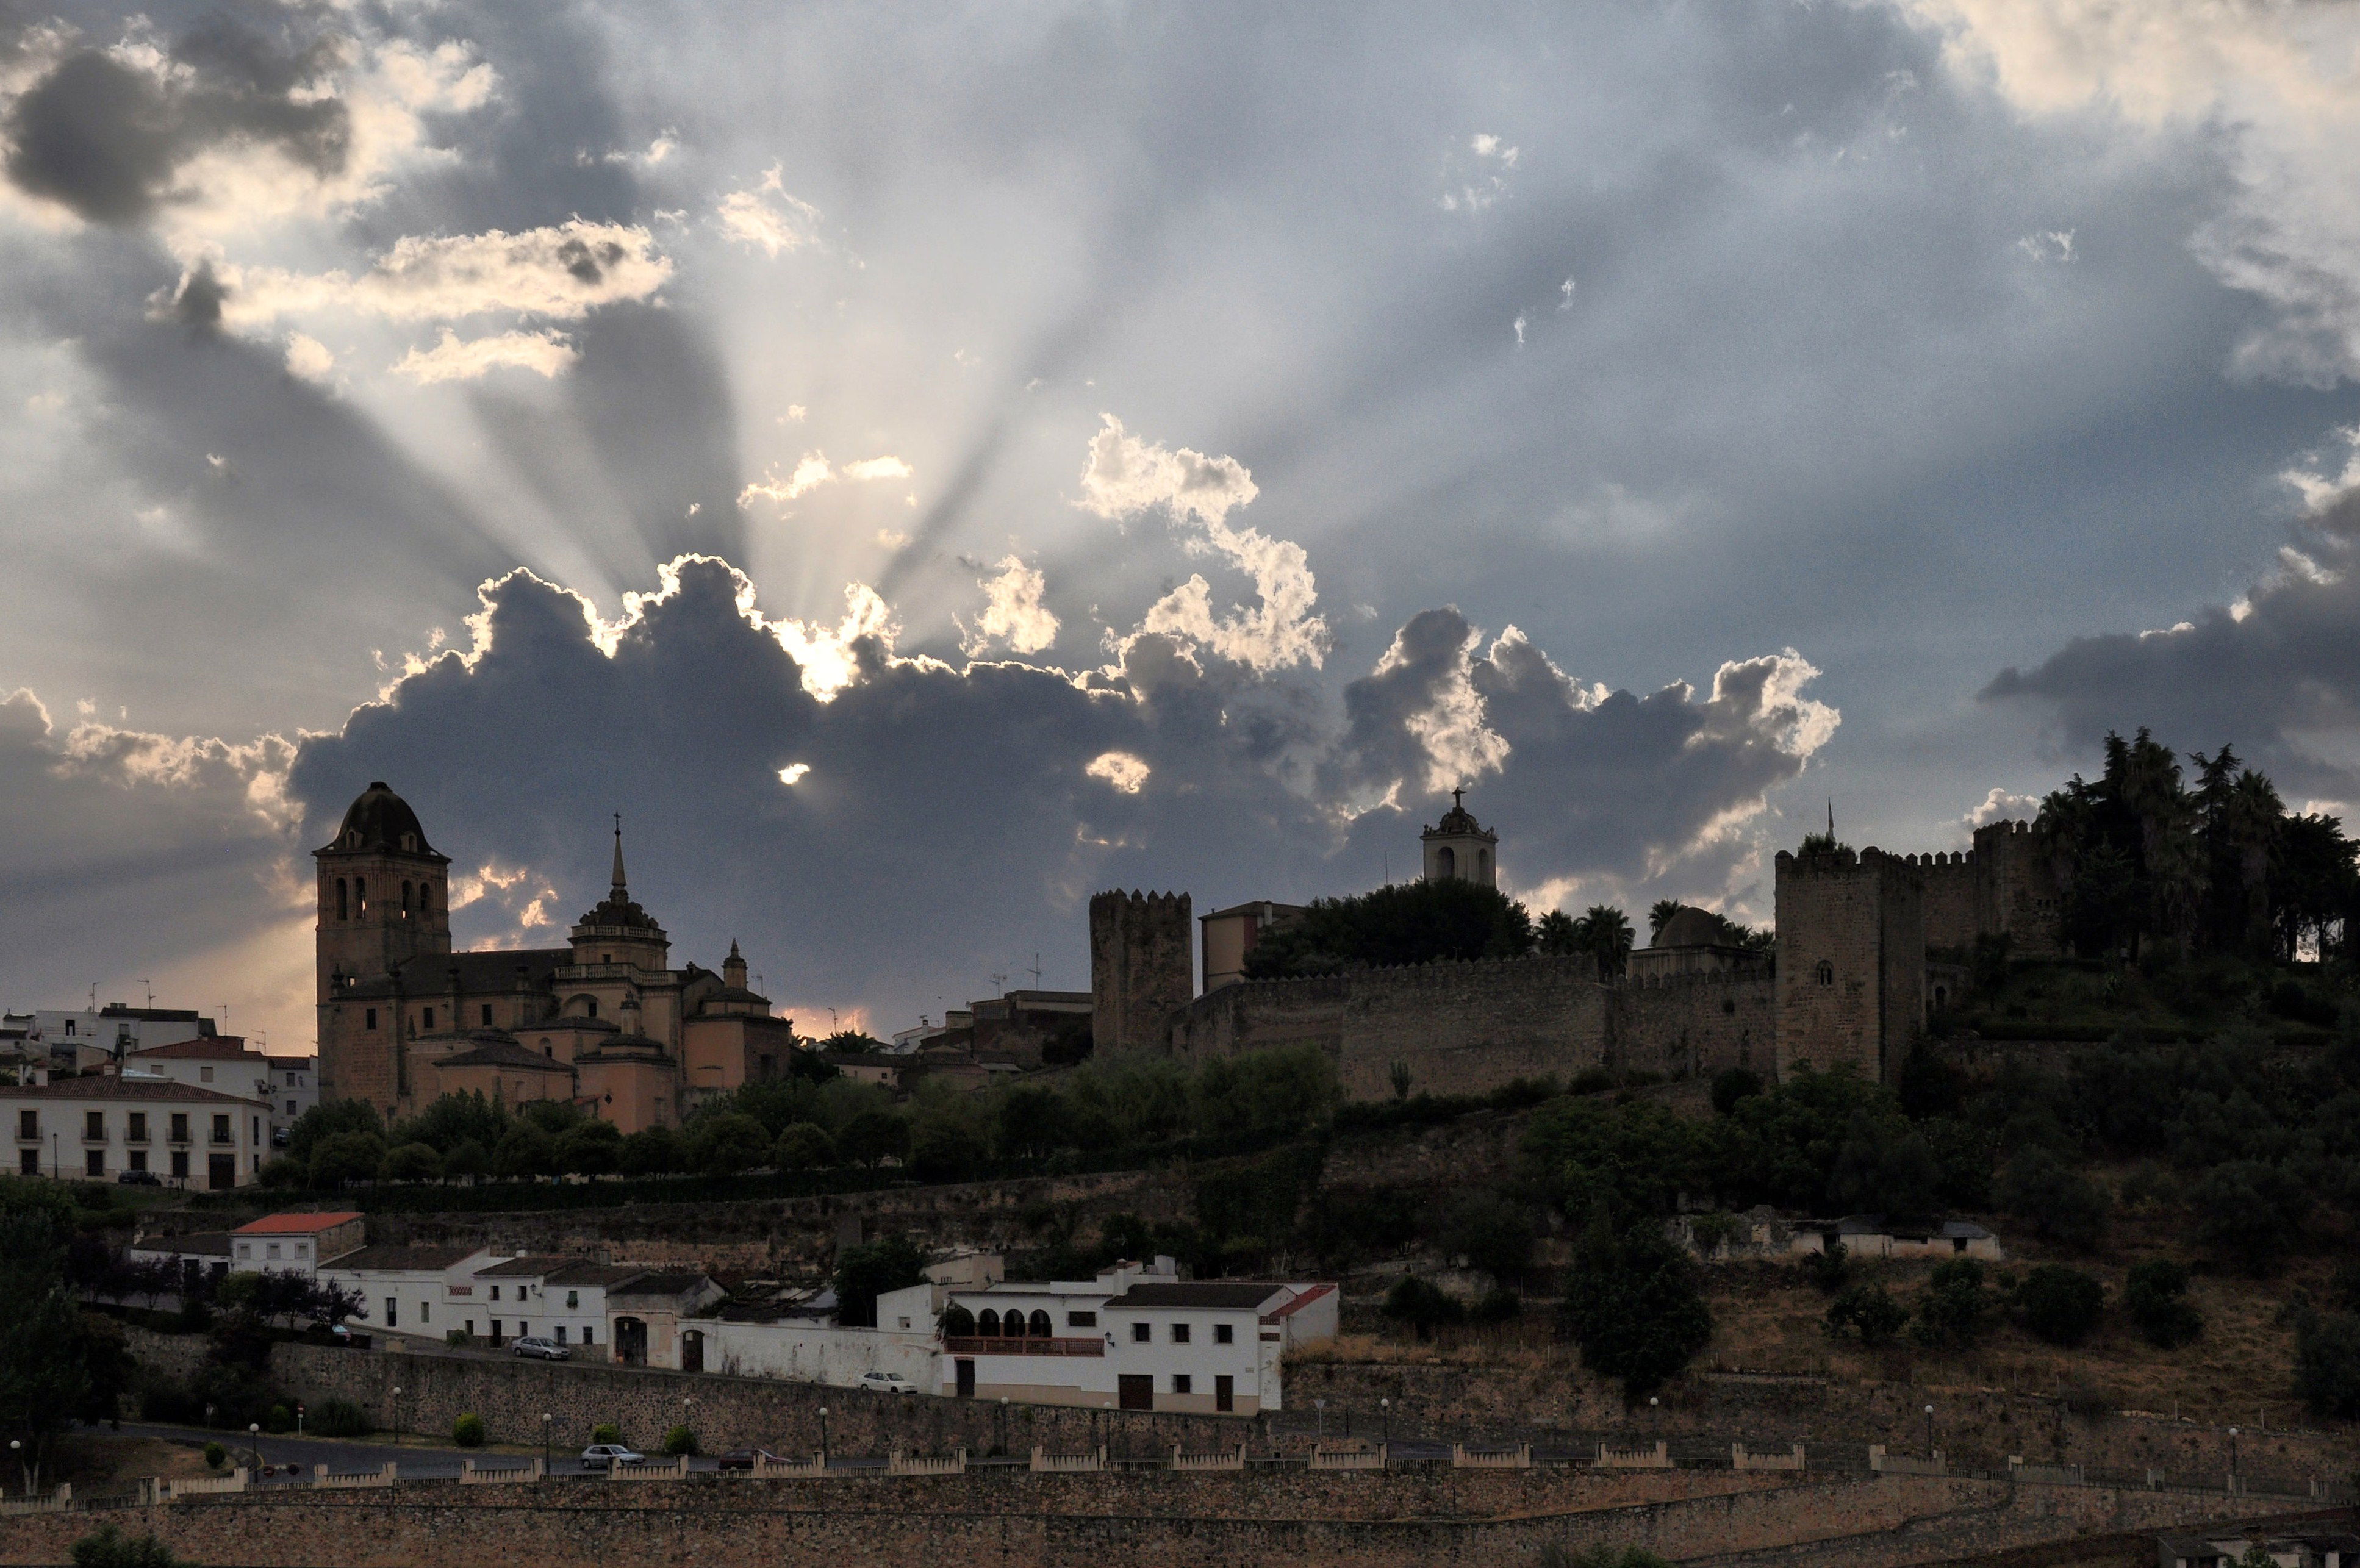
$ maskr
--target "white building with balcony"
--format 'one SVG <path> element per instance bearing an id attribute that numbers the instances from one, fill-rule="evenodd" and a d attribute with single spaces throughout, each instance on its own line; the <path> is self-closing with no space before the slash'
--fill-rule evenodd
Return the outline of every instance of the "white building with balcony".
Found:
<path id="1" fill-rule="evenodd" d="M 60 1077 L 41 1085 L 0 1087 L 0 1121 L 13 1136 L 17 1174 L 77 1180 L 113 1181 L 127 1171 L 154 1174 L 162 1183 L 224 1192 L 252 1183 L 268 1152 L 268 1105 L 257 1099 L 162 1078 Z"/>
<path id="2" fill-rule="evenodd" d="M 1294 1346 L 1335 1336 L 1339 1295 L 1333 1283 L 1179 1279 L 1170 1258 L 1147 1266 L 1119 1264 L 1090 1281 L 1015 1282 L 950 1291 L 948 1314 L 972 1318 L 972 1333 L 945 1334 L 936 1388 L 945 1395 L 1115 1409 L 1246 1416 L 1283 1409 L 1283 1354 Z"/>

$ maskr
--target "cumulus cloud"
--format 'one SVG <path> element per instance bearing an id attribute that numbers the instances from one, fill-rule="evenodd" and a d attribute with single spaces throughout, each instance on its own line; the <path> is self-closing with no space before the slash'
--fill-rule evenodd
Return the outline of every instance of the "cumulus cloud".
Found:
<path id="1" fill-rule="evenodd" d="M 464 341 L 448 327 L 442 329 L 437 345 L 428 350 L 412 349 L 392 367 L 395 372 L 421 384 L 478 379 L 497 368 L 510 367 L 531 371 L 550 379 L 579 359 L 578 352 L 564 335 L 553 331 L 516 331 Z"/>
<path id="2" fill-rule="evenodd" d="M 1296 543 L 1268 538 L 1253 528 L 1232 528 L 1227 515 L 1254 500 L 1258 492 L 1246 467 L 1231 456 L 1214 458 L 1187 448 L 1174 451 L 1131 435 L 1115 415 L 1101 414 L 1102 425 L 1089 443 L 1077 506 L 1100 517 L 1120 519 L 1151 509 L 1164 509 L 1175 524 L 1188 528 L 1182 544 L 1190 554 L 1221 556 L 1252 581 L 1257 603 L 1216 613 L 1209 583 L 1200 575 L 1193 575 L 1151 607 L 1138 630 L 1175 639 L 1264 673 L 1299 664 L 1320 666 L 1328 635 L 1325 620 L 1314 613 L 1317 592 L 1306 552 Z"/>
<path id="3" fill-rule="evenodd" d="M 405 160 L 429 156 L 421 115 L 474 110 L 488 101 L 497 79 L 455 39 L 430 48 L 370 33 L 344 16 L 290 14 L 283 27 L 256 28 L 234 12 L 217 12 L 177 38 L 166 38 L 144 19 L 135 19 L 111 46 L 91 43 L 62 26 L 36 30 L 21 42 L 31 66 L 0 86 L 0 135 L 6 142 L 5 175 L 16 190 L 91 223 L 125 227 L 161 220 L 181 236 L 224 231 L 297 212 L 327 212 L 380 197 L 388 172 Z"/>
<path id="4" fill-rule="evenodd" d="M 1137 757 L 1120 751 L 1108 751 L 1092 759 L 1085 768 L 1086 775 L 1101 780 L 1121 794 L 1137 795 L 1153 770 Z"/>
<path id="5" fill-rule="evenodd" d="M 759 499 L 767 499 L 782 506 L 821 486 L 841 481 L 864 482 L 911 477 L 915 471 L 904 461 L 890 454 L 853 461 L 839 467 L 832 465 L 823 451 L 805 452 L 790 474 L 782 478 L 772 464 L 762 480 L 747 483 L 738 495 L 739 507 L 747 507 Z"/>
<path id="6" fill-rule="evenodd" d="M 183 313 L 192 288 L 206 287 L 219 290 L 213 318 L 233 330 L 261 330 L 283 316 L 344 311 L 398 321 L 448 321 L 497 312 L 576 321 L 598 307 L 652 299 L 673 274 L 673 262 L 657 251 L 650 231 L 637 225 L 593 223 L 576 218 L 559 224 L 512 234 L 497 230 L 466 235 L 404 237 L 357 277 L 338 269 L 308 275 L 271 267 L 246 267 L 209 258 L 190 267 L 161 306 Z"/>
<path id="7" fill-rule="evenodd" d="M 286 339 L 284 364 L 289 373 L 301 379 L 316 382 L 324 382 L 333 376 L 336 364 L 334 353 L 318 340 L 301 332 L 290 332 Z"/>
<path id="8" fill-rule="evenodd" d="M 2175 746 L 2209 748 L 2228 742 L 2293 791 L 2346 800 L 2360 790 L 2360 768 L 2351 761 L 2360 738 L 2360 428 L 2344 432 L 2349 456 L 2298 470 L 2285 476 L 2302 502 L 2294 539 L 2280 550 L 2273 567 L 2230 604 L 2212 605 L 2167 629 L 2079 637 L 2030 670 L 2008 667 L 1983 690 L 1985 701 L 2029 704 L 2047 714 L 2058 742 L 2085 751 L 2107 733 L 2147 725 Z"/>
<path id="9" fill-rule="evenodd" d="M 821 215 L 816 208 L 784 191 L 780 165 L 774 164 L 765 172 L 756 190 L 732 191 L 722 197 L 714 218 L 722 234 L 736 243 L 760 247 L 770 259 L 814 242 Z"/>
<path id="10" fill-rule="evenodd" d="M 2042 803 L 2040 797 L 2012 792 L 2002 787 L 1993 787 L 1980 804 L 1966 813 L 1961 820 L 1970 831 L 2001 821 L 2029 821 L 2038 818 Z"/>
<path id="11" fill-rule="evenodd" d="M 971 629 L 963 627 L 962 651 L 974 658 L 999 642 L 1016 654 L 1033 654 L 1053 646 L 1060 626 L 1059 618 L 1044 605 L 1045 579 L 1042 572 L 1026 564 L 1012 553 L 1000 561 L 998 572 L 978 583 L 985 592 L 987 604 Z"/>
<path id="12" fill-rule="evenodd" d="M 2225 283 L 2256 295 L 2272 307 L 2272 323 L 2246 337 L 2235 354 L 2240 371 L 2323 387 L 2360 376 L 2360 210 L 2347 197 L 2360 179 L 2360 11 L 2347 5 L 2219 4 L 2212 0 L 2148 0 L 2140 4 L 2097 4 L 2088 0 L 1894 0 L 1904 13 L 1941 32 L 1951 64 L 1989 81 L 2020 112 L 2041 117 L 2097 109 L 2153 133 L 2192 130 L 2216 136 L 2225 149 L 2238 186 L 2230 206 L 2192 234 L 2194 254 Z"/>

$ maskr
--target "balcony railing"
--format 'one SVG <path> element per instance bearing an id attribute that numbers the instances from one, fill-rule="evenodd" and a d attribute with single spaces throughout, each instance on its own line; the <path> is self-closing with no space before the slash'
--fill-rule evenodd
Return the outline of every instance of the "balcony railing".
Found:
<path id="1" fill-rule="evenodd" d="M 945 1353 L 955 1355 L 1102 1357 L 1106 1351 L 1101 1338 L 1043 1338 L 1006 1336 L 949 1335 L 945 1338 Z"/>

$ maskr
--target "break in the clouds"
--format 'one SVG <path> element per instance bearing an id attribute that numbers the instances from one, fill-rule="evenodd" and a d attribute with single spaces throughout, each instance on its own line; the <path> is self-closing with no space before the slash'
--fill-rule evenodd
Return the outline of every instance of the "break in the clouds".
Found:
<path id="1" fill-rule="evenodd" d="M 1444 787 L 1470 783 L 1516 887 L 1541 902 L 1680 896 L 1766 915 L 1765 853 L 1832 795 L 1852 842 L 1958 848 L 1973 820 L 2036 799 L 2115 724 L 2267 757 L 2300 794 L 2350 798 L 2353 543 L 2339 431 L 2360 423 L 2354 7 L 2036 0 L 1740 1 L 1464 11 L 1376 4 L 1321 16 L 1221 5 L 907 10 L 836 5 L 290 6 L 257 0 L 58 0 L 0 25 L 0 539 L 24 614 L 0 619 L 0 691 L 31 690 L 59 719 L 19 723 L 0 820 L 0 905 L 70 880 L 92 917 L 9 926 L 0 1001 L 52 1000 L 180 964 L 243 1010 L 232 967 L 279 974 L 275 870 L 308 843 L 291 822 L 383 772 L 466 850 L 466 931 L 519 941 L 574 913 L 606 811 L 644 819 L 661 905 L 704 955 L 767 942 L 774 991 L 914 1012 L 1030 958 L 1077 983 L 1079 902 L 1097 880 L 1183 886 L 1221 902 L 1360 887 L 1401 868 Z M 116 776 L 74 760 L 106 734 L 232 759 L 293 805 L 151 813 L 153 832 L 243 868 L 197 920 L 104 853 L 126 801 L 228 801 L 229 784 Z M 919 909 L 934 961 L 896 933 Z"/>

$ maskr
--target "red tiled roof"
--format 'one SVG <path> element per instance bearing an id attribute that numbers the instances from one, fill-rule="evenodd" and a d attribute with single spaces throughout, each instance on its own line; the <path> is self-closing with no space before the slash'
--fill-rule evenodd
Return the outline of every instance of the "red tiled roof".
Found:
<path id="1" fill-rule="evenodd" d="M 1284 1305 L 1263 1315 L 1263 1322 L 1274 1322 L 1291 1315 L 1307 1304 L 1334 1291 L 1338 1288 L 1330 1282 L 1309 1285 Z"/>
<path id="2" fill-rule="evenodd" d="M 363 1215 L 358 1212 L 328 1212 L 324 1213 L 287 1213 L 268 1215 L 236 1228 L 236 1235 L 271 1235 L 312 1234 L 361 1219 Z"/>
<path id="3" fill-rule="evenodd" d="M 197 1038 L 139 1050 L 127 1053 L 129 1057 L 137 1059 L 215 1061 L 253 1059 L 263 1060 L 262 1054 L 248 1048 L 243 1037 L 220 1036 L 206 1038 Z"/>
<path id="4" fill-rule="evenodd" d="M 48 1085 L 0 1087 L 0 1100 L 31 1099 L 210 1102 L 268 1109 L 266 1102 L 166 1080 L 138 1078 L 127 1080 L 113 1076 L 55 1078 Z"/>

